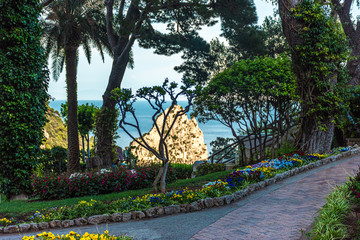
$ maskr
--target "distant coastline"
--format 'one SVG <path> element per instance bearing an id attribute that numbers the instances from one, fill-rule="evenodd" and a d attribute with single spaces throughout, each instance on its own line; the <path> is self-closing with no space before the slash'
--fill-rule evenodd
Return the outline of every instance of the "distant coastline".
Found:
<path id="1" fill-rule="evenodd" d="M 232 137 L 231 131 L 220 123 L 216 121 L 210 121 L 206 123 L 198 123 L 200 128 L 203 132 L 204 136 L 204 142 L 206 143 L 209 153 L 211 149 L 210 142 L 214 140 L 218 137 Z M 151 117 L 153 112 L 146 101 L 137 101 L 134 105 L 136 113 L 140 122 L 142 129 L 143 133 L 147 133 L 152 128 L 153 124 Z M 119 129 L 118 133 L 120 137 L 116 141 L 117 145 L 124 147 L 128 146 L 132 139 L 121 129 Z M 67 100 L 52 100 L 49 104 L 53 109 L 60 112 L 61 104 Z M 88 103 L 93 104 L 99 107 L 103 106 L 102 105 L 102 100 L 78 100 L 79 105 Z M 187 103 L 184 101 L 179 101 L 178 104 L 183 106 Z M 135 135 L 136 131 L 129 131 Z"/>

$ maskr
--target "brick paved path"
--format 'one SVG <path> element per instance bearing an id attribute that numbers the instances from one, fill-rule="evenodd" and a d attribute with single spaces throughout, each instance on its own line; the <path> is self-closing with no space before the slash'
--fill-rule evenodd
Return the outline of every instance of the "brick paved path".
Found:
<path id="1" fill-rule="evenodd" d="M 330 192 L 335 185 L 340 184 L 346 181 L 350 173 L 351 176 L 360 164 L 360 157 L 358 156 L 349 161 L 343 162 L 335 166 L 319 171 L 312 175 L 286 186 L 281 187 L 282 183 L 279 183 L 280 187 L 276 190 L 269 192 L 229 213 L 214 223 L 203 229 L 193 236 L 191 240 L 229 239 L 248 240 L 259 239 L 263 240 L 268 239 L 278 240 L 283 239 L 299 239 L 301 236 L 301 229 L 305 229 L 311 224 L 318 209 L 325 204 L 325 198 Z"/>

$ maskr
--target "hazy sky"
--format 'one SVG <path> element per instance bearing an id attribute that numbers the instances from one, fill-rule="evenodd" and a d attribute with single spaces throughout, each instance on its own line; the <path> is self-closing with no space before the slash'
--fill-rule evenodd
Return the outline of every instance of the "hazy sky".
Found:
<path id="1" fill-rule="evenodd" d="M 182 64 L 181 54 L 174 55 L 169 57 L 153 54 L 153 50 L 140 48 L 136 44 L 133 48 L 135 67 L 134 69 L 127 69 L 121 86 L 125 88 L 130 88 L 134 91 L 141 87 L 146 86 L 160 85 L 167 76 L 170 81 L 181 81 L 181 75 L 174 71 L 173 67 Z M 91 64 L 89 65 L 81 49 L 80 54 L 77 77 L 78 87 L 78 100 L 101 100 L 104 92 L 106 88 L 112 64 L 112 59 L 108 56 L 105 57 L 105 62 L 103 63 L 100 56 L 95 48 L 92 52 Z M 56 83 L 52 78 L 49 85 L 49 94 L 57 100 L 62 100 L 66 99 L 65 79 L 65 69 Z M 257 22 L 261 25 L 265 17 L 273 15 L 274 6 L 264 0 L 255 0 L 259 21 Z M 220 26 L 219 25 L 209 28 L 203 29 L 199 34 L 208 41 L 220 35 Z"/>

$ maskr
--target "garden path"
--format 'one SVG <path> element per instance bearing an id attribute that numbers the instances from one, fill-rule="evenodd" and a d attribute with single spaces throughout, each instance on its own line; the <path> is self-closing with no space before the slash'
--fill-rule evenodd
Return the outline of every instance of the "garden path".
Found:
<path id="1" fill-rule="evenodd" d="M 360 155 L 353 156 L 301 173 L 260 190 L 235 203 L 229 205 L 191 213 L 174 215 L 147 220 L 79 227 L 51 230 L 56 234 L 66 234 L 71 230 L 79 233 L 92 232 L 102 232 L 107 229 L 112 234 L 126 234 L 133 237 L 137 240 L 143 239 L 148 240 L 156 239 L 177 240 L 202 240 L 221 239 L 244 240 L 279 240 L 284 239 L 289 240 L 301 238 L 301 229 L 305 229 L 312 223 L 317 211 L 325 202 L 325 198 L 330 192 L 334 186 L 345 182 L 349 176 L 355 172 L 360 164 Z M 1 235 L 0 239 L 20 239 L 24 235 L 33 235 L 37 233 L 18 235 Z"/>

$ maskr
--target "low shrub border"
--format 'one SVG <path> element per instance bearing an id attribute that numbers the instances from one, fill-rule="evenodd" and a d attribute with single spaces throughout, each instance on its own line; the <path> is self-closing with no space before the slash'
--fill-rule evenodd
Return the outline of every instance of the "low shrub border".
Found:
<path id="1" fill-rule="evenodd" d="M 335 188 L 327 197 L 327 203 L 320 209 L 319 214 L 316 218 L 314 225 L 309 233 L 306 234 L 308 238 L 313 240 L 330 239 L 343 239 L 348 237 L 347 226 L 343 222 L 345 218 L 351 209 L 351 203 L 349 198 L 347 197 L 351 195 L 347 184 L 344 184 Z"/>
<path id="2" fill-rule="evenodd" d="M 360 153 L 360 148 L 356 147 L 345 152 L 325 158 L 309 164 L 294 168 L 285 172 L 278 174 L 271 178 L 255 183 L 248 185 L 245 189 L 234 192 L 231 194 L 218 197 L 200 199 L 188 204 L 184 204 L 152 207 L 148 209 L 128 212 L 96 215 L 92 216 L 60 221 L 61 220 L 54 220 L 49 222 L 31 223 L 25 223 L 17 225 L 11 225 L 0 228 L 0 233 L 13 233 L 44 230 L 51 228 L 66 228 L 74 226 L 93 225 L 111 222 L 118 222 L 143 219 L 144 218 L 149 218 L 158 217 L 163 215 L 167 215 L 197 211 L 207 208 L 215 207 L 229 204 L 235 201 L 237 201 L 245 197 L 251 193 L 301 172 L 332 162 L 336 161 L 349 156 Z"/>

